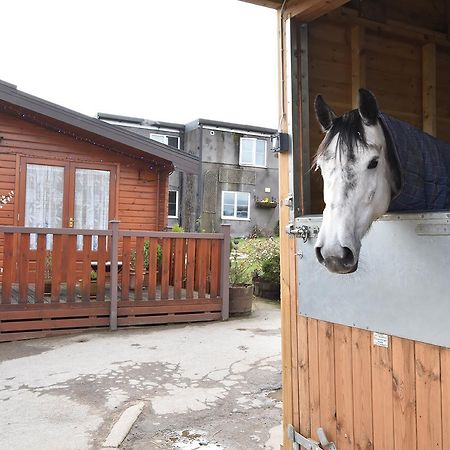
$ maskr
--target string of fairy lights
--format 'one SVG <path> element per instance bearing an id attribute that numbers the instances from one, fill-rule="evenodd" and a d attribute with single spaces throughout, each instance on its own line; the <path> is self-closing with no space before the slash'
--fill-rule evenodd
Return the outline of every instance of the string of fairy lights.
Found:
<path id="1" fill-rule="evenodd" d="M 14 196 L 14 191 L 11 190 L 8 194 L 4 195 L 0 195 L 0 209 L 2 209 L 4 205 L 8 204 L 9 203 L 13 200 Z"/>
<path id="2" fill-rule="evenodd" d="M 174 164 L 170 161 L 166 162 L 162 159 L 157 159 L 135 155 L 130 152 L 127 152 L 114 147 L 109 146 L 103 143 L 58 126 L 46 121 L 43 121 L 39 116 L 14 109 L 3 105 L 2 108 L 4 112 L 16 115 L 25 120 L 54 131 L 62 135 L 68 136 L 78 141 L 97 146 L 109 151 L 120 154 L 129 158 L 136 160 L 145 165 L 148 170 L 157 170 L 172 173 L 174 170 Z"/>

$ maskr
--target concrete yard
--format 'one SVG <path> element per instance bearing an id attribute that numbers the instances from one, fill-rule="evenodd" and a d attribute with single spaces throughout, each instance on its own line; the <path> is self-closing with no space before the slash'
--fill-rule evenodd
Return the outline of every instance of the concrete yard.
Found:
<path id="1" fill-rule="evenodd" d="M 106 331 L 92 332 L 69 336 L 0 344 L 0 411 L 1 449 L 16 450 L 36 448 L 44 450 L 101 449 L 115 423 L 119 421 L 107 442 L 113 442 L 117 428 L 122 428 L 133 409 L 141 413 L 121 445 L 125 449 L 237 450 L 266 449 L 278 450 L 281 439 L 281 399 L 280 312 L 278 303 L 256 300 L 252 316 L 221 322 L 126 329 L 113 333 Z"/>

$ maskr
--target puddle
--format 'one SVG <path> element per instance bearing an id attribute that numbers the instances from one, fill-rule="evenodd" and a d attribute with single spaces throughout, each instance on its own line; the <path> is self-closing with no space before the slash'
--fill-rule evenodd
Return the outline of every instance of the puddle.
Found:
<path id="1" fill-rule="evenodd" d="M 267 394 L 268 397 L 274 400 L 282 402 L 282 389 L 280 388 Z"/>
<path id="2" fill-rule="evenodd" d="M 170 436 L 169 439 L 172 443 L 176 449 L 183 450 L 195 450 L 199 449 L 206 450 L 225 450 L 225 448 L 220 445 L 212 440 L 208 439 L 207 435 L 205 432 L 198 430 L 188 430 L 190 429 L 177 432 Z"/>

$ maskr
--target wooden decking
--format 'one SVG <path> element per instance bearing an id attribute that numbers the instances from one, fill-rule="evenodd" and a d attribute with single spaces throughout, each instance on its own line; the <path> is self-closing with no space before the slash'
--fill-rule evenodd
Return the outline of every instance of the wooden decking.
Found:
<path id="1" fill-rule="evenodd" d="M 27 289 L 27 302 L 20 302 L 20 287 L 19 283 L 12 283 L 10 305 L 30 304 L 52 304 L 51 297 L 51 293 L 44 293 L 43 302 L 36 302 L 36 283 L 29 283 Z M 75 287 L 75 302 L 68 301 L 67 292 L 67 283 L 61 283 L 59 291 L 59 304 L 76 303 L 83 303 L 82 283 L 77 283 Z M 141 292 L 142 301 L 146 301 L 153 300 L 157 301 L 162 299 L 161 294 L 161 285 L 157 285 L 154 299 L 152 298 L 147 287 L 143 286 Z M 198 291 L 194 291 L 191 297 L 187 296 L 187 290 L 182 287 L 180 295 L 180 300 L 187 299 L 199 299 Z M 104 301 L 111 301 L 110 290 L 110 282 L 105 283 L 105 294 Z M 129 301 L 136 301 L 135 289 L 129 289 L 127 296 Z M 174 299 L 174 286 L 168 286 L 168 299 Z M 95 301 L 97 296 L 93 292 L 90 296 L 90 301 Z M 205 293 L 203 299 L 210 299 L 211 297 L 209 293 Z M 121 285 L 118 284 L 119 299 L 121 297 Z M 2 297 L 2 286 L 0 283 L 0 300 Z"/>
<path id="2" fill-rule="evenodd" d="M 227 319 L 228 310 L 229 227 L 224 227 L 224 233 L 210 234 L 131 231 L 120 231 L 116 220 L 110 230 L 37 229 L 18 227 L 0 227 L 0 242 L 4 247 L 3 271 L 0 275 L 0 341 L 6 341 L 31 338 L 95 328 L 112 328 L 128 326 Z M 30 248 L 30 236 L 34 232 L 37 236 L 37 249 Z M 92 238 L 99 235 L 97 249 L 92 249 Z M 51 249 L 45 242 L 48 234 L 53 235 Z M 77 246 L 77 238 L 81 234 L 83 243 L 81 251 Z M 46 266 L 51 261 L 50 279 Z M 95 274 L 93 273 L 92 261 L 97 262 Z"/>

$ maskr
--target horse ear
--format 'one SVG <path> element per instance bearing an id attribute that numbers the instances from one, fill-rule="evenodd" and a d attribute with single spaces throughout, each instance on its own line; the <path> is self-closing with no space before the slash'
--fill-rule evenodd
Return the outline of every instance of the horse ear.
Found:
<path id="1" fill-rule="evenodd" d="M 375 125 L 377 122 L 379 111 L 376 99 L 372 92 L 366 89 L 361 88 L 359 91 L 359 113 L 363 121 L 367 125 Z"/>
<path id="2" fill-rule="evenodd" d="M 333 121 L 336 117 L 336 115 L 333 111 L 328 105 L 320 94 L 316 96 L 314 104 L 316 115 L 318 121 L 321 126 L 323 132 L 327 131 L 332 127 Z"/>

